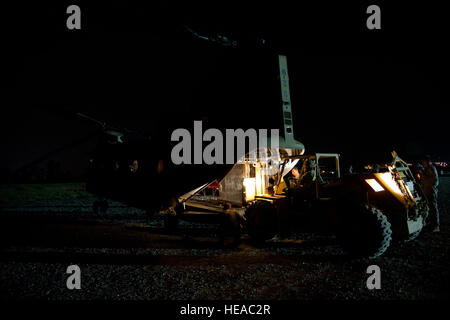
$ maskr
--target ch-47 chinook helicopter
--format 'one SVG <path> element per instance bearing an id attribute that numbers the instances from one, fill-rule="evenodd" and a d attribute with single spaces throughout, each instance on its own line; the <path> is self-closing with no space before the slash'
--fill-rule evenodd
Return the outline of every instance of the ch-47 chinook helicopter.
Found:
<path id="1" fill-rule="evenodd" d="M 110 125 L 85 114 L 77 113 L 77 116 L 81 117 L 97 124 L 101 127 L 102 133 L 100 141 L 90 156 L 86 187 L 88 192 L 98 196 L 98 200 L 93 203 L 93 211 L 98 214 L 105 214 L 108 209 L 108 200 L 115 200 L 131 206 L 146 210 L 150 215 L 162 208 L 173 208 L 176 203 L 176 196 L 190 190 L 194 186 L 210 180 L 221 171 L 226 172 L 228 166 L 208 166 L 204 167 L 184 165 L 173 165 L 167 143 L 168 137 L 151 136 L 138 131 Z"/>
<path id="2" fill-rule="evenodd" d="M 102 199 L 94 204 L 94 210 L 103 211 L 107 209 L 106 199 L 110 198 L 152 211 L 156 210 L 161 203 L 168 209 L 164 214 L 167 228 L 175 228 L 178 220 L 216 219 L 228 227 L 235 237 L 239 237 L 242 226 L 253 240 L 263 242 L 272 238 L 277 234 L 286 234 L 313 221 L 320 225 L 328 225 L 348 252 L 358 256 L 378 257 L 385 252 L 393 240 L 414 239 L 425 225 L 428 212 L 426 199 L 420 186 L 404 161 L 394 151 L 392 162 L 380 164 L 378 171 L 358 174 L 341 174 L 339 154 L 331 153 L 305 154 L 305 146 L 294 138 L 294 131 L 286 56 L 278 55 L 281 86 L 281 104 L 284 128 L 277 147 L 257 151 L 257 157 L 245 156 L 233 165 L 211 165 L 203 166 L 175 165 L 171 163 L 168 150 L 163 147 L 164 143 L 158 144 L 157 139 L 133 139 L 133 135 L 111 128 L 100 122 L 108 139 L 101 144 L 93 156 L 87 186 L 88 191 L 98 195 Z M 294 167 L 300 168 L 301 177 L 292 185 L 286 177 Z M 189 29 L 196 37 L 200 36 Z"/>

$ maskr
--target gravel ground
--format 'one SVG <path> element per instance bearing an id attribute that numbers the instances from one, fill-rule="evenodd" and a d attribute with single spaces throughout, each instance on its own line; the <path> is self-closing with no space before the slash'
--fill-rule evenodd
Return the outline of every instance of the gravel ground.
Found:
<path id="1" fill-rule="evenodd" d="M 421 300 L 448 299 L 450 290 L 450 221 L 448 207 L 450 196 L 450 177 L 441 178 L 440 193 L 441 233 L 423 233 L 413 242 L 395 244 L 381 257 L 374 260 L 364 259 L 351 259 L 345 256 L 332 237 L 315 236 L 310 234 L 297 234 L 297 241 L 268 243 L 266 247 L 254 247 L 245 237 L 237 249 L 225 249 L 218 247 L 206 236 L 206 246 L 182 237 L 154 239 L 147 232 L 163 225 L 159 215 L 151 220 L 150 228 L 146 223 L 145 213 L 141 210 L 126 207 L 118 203 L 111 203 L 108 217 L 93 217 L 91 211 L 92 199 L 82 199 L 70 204 L 66 202 L 46 201 L 27 203 L 13 207 L 1 207 L 2 215 L 22 215 L 27 216 L 39 214 L 87 218 L 94 220 L 101 224 L 127 228 L 126 237 L 137 237 L 143 244 L 136 247 L 116 247 L 50 246 L 8 245 L 3 247 L 0 262 L 0 299 L 88 300 L 93 299 L 143 300 L 155 299 L 166 300 L 228 299 L 243 300 L 281 300 L 299 299 L 306 300 L 325 299 L 348 300 Z M 79 264 L 82 274 L 82 290 L 67 290 L 66 285 L 66 269 L 70 263 Z M 381 270 L 381 290 L 367 290 L 367 266 L 377 264 Z M 215 230 L 210 226 L 185 223 L 182 228 L 208 228 L 212 234 Z"/>
<path id="2" fill-rule="evenodd" d="M 29 215 L 44 214 L 47 216 L 61 216 L 75 218 L 80 218 L 84 219 L 89 218 L 102 219 L 125 219 L 127 218 L 139 221 L 145 219 L 145 210 L 127 206 L 119 202 L 109 200 L 108 215 L 104 217 L 100 216 L 93 216 L 93 202 L 98 199 L 94 197 L 86 197 L 86 198 L 67 200 L 53 200 L 49 199 L 45 200 L 28 201 L 12 205 L 4 204 L 0 204 L 0 210 L 3 214 L 12 213 L 23 215 Z"/>

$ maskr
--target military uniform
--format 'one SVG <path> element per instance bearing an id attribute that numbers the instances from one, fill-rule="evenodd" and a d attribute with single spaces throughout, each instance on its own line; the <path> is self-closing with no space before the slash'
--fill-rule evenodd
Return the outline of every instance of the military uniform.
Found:
<path id="1" fill-rule="evenodd" d="M 437 199 L 438 195 L 438 188 L 439 180 L 437 171 L 435 167 L 430 164 L 429 166 L 425 166 L 422 171 L 422 175 L 421 184 L 426 197 L 428 201 L 429 211 L 428 221 L 428 225 L 432 228 L 439 229 L 439 212 Z"/>

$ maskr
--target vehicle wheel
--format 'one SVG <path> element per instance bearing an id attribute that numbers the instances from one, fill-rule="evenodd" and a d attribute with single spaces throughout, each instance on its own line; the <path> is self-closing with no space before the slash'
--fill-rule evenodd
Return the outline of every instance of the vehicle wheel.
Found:
<path id="1" fill-rule="evenodd" d="M 93 204 L 93 213 L 99 215 L 106 214 L 107 210 L 109 206 L 107 200 L 95 200 Z"/>
<path id="2" fill-rule="evenodd" d="M 275 236 L 277 229 L 277 213 L 275 208 L 270 202 L 264 201 L 258 201 L 248 207 L 245 213 L 246 225 L 249 236 L 253 239 L 257 241 L 264 241 L 272 238 Z"/>
<path id="3" fill-rule="evenodd" d="M 353 256 L 375 258 L 382 255 L 387 249 L 391 243 L 392 237 L 391 225 L 384 214 L 378 209 L 366 204 L 359 205 L 351 205 L 341 209 L 339 218 L 340 222 L 338 228 L 337 236 L 340 241 L 343 248 Z"/>

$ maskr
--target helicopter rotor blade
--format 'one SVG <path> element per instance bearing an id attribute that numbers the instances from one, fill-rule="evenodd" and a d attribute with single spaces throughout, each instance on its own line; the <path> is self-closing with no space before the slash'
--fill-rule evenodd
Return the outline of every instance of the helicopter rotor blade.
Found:
<path id="1" fill-rule="evenodd" d="M 103 122 L 92 117 L 84 114 L 82 113 L 76 113 L 77 116 L 87 119 L 98 124 L 102 126 L 102 128 L 105 128 L 106 126 L 106 122 Z"/>

